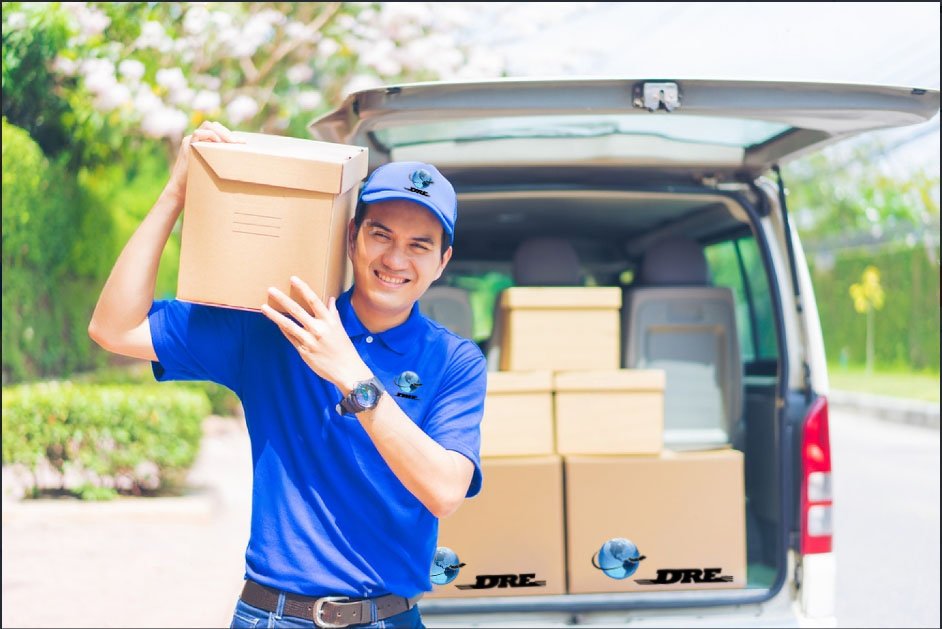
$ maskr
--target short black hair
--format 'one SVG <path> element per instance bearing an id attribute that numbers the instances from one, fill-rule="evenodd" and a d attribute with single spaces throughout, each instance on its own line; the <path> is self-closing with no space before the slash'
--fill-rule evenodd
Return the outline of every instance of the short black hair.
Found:
<path id="1" fill-rule="evenodd" d="M 354 237 L 357 236 L 361 226 L 366 217 L 368 204 L 360 200 L 357 204 L 354 216 L 354 227 L 355 225 Z M 446 250 L 452 245 L 451 240 L 443 226 L 442 228 L 442 233 L 440 254 L 443 259 Z"/>

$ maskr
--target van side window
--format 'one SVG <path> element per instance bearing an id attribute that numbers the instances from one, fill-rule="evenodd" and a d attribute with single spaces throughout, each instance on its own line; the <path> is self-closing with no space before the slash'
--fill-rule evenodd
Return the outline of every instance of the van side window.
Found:
<path id="1" fill-rule="evenodd" d="M 743 363 L 774 359 L 778 353 L 773 315 L 768 283 L 755 240 L 751 237 L 717 243 L 704 248 L 705 254 L 714 285 L 731 288 L 735 302 L 737 331 Z"/>

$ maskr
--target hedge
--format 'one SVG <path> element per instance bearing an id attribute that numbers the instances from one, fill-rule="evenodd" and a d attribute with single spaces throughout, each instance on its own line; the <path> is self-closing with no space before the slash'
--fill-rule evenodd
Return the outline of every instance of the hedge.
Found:
<path id="1" fill-rule="evenodd" d="M 157 385 L 149 363 L 141 362 L 132 366 L 124 367 L 110 367 L 75 375 L 70 380 L 76 383 L 106 385 L 116 384 L 127 385 Z M 212 414 L 222 416 L 239 416 L 243 414 L 241 402 L 236 394 L 224 386 L 209 381 L 171 381 L 160 384 L 167 390 L 178 388 L 202 391 L 209 399 Z"/>
<path id="2" fill-rule="evenodd" d="M 837 253 L 832 263 L 823 268 L 814 264 L 814 256 L 809 259 L 828 360 L 862 365 L 865 361 L 866 331 L 866 316 L 855 312 L 848 288 L 859 280 L 866 266 L 875 265 L 880 271 L 881 284 L 885 292 L 885 306 L 874 313 L 874 353 L 877 366 L 922 370 L 938 373 L 940 364 L 940 268 L 937 248 L 931 257 L 924 246 L 915 246 L 878 251 L 850 251 Z"/>
<path id="3" fill-rule="evenodd" d="M 87 326 L 115 248 L 113 223 L 106 212 L 96 211 L 97 203 L 60 164 L 49 162 L 26 132 L 2 120 L 2 260 L 3 266 L 2 307 L 3 383 L 60 375 L 105 364 L 106 356 L 88 339 Z"/>
<path id="4" fill-rule="evenodd" d="M 60 489 L 86 497 L 107 498 L 119 493 L 144 494 L 179 490 L 198 453 L 202 421 L 210 413 L 210 404 L 204 392 L 192 389 L 167 390 L 164 386 L 85 385 L 54 381 L 4 387 L 2 405 L 2 456 L 4 465 L 20 466 L 33 474 L 31 491 L 38 496 L 43 490 Z M 40 478 L 44 469 L 57 477 L 58 487 Z"/>

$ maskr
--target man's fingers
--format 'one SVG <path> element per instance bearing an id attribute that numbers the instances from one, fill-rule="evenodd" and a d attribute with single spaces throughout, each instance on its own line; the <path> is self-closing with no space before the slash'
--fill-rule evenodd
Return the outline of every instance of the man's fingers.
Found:
<path id="1" fill-rule="evenodd" d="M 295 275 L 290 278 L 291 283 L 299 290 L 302 296 L 311 308 L 315 316 L 322 320 L 326 320 L 329 315 L 329 311 L 317 294 L 310 288 L 308 284 Z"/>
<path id="2" fill-rule="evenodd" d="M 266 304 L 261 306 L 262 313 L 275 323 L 282 331 L 288 339 L 296 348 L 301 349 L 309 339 L 307 333 L 299 326 L 283 314 Z"/>
<path id="3" fill-rule="evenodd" d="M 313 322 L 311 315 L 306 311 L 293 299 L 275 287 L 270 287 L 268 290 L 269 295 L 279 304 L 305 328 L 309 330 L 320 330 Z"/>
<path id="4" fill-rule="evenodd" d="M 198 128 L 192 135 L 192 141 L 200 141 L 223 142 L 223 138 L 218 133 L 211 129 Z"/>
<path id="5" fill-rule="evenodd" d="M 212 122 L 211 125 L 212 129 L 226 142 L 241 143 L 245 143 L 245 141 L 237 138 L 227 127 L 218 122 Z"/>

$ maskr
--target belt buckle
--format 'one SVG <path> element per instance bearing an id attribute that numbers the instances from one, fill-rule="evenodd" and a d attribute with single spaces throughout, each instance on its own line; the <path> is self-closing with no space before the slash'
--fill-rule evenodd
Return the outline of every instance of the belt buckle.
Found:
<path id="1" fill-rule="evenodd" d="M 329 602 L 344 602 L 349 601 L 349 597 L 341 596 L 326 596 L 317 599 L 314 603 L 313 614 L 313 621 L 317 627 L 325 629 L 343 629 L 353 623 L 335 624 L 321 620 L 321 616 L 323 605 Z"/>

